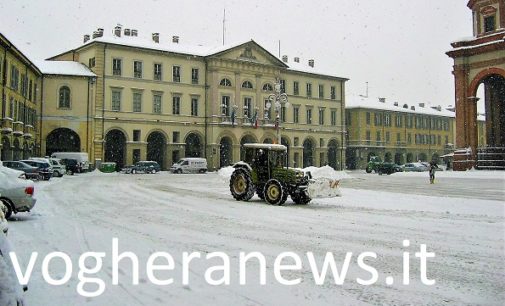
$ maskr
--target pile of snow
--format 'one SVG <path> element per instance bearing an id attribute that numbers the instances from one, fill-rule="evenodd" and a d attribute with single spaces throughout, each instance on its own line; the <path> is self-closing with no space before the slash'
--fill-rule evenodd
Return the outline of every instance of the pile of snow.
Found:
<path id="1" fill-rule="evenodd" d="M 320 167 L 313 167 L 313 166 L 302 169 L 305 173 L 310 171 L 311 174 L 313 178 L 317 179 L 318 178 L 325 178 L 335 180 L 337 180 L 348 179 L 353 178 L 344 171 L 337 171 L 335 170 L 331 167 L 327 165 L 326 166 Z"/>
<path id="2" fill-rule="evenodd" d="M 222 181 L 229 182 L 230 179 L 232 174 L 235 169 L 231 166 L 227 166 L 229 167 L 224 167 L 220 169 L 219 169 L 217 173 Z"/>

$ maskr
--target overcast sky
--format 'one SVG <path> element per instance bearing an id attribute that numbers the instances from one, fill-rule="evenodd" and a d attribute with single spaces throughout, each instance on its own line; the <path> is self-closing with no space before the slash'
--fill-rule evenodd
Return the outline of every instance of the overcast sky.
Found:
<path id="1" fill-rule="evenodd" d="M 33 59 L 46 58 L 79 46 L 84 34 L 90 34 L 100 26 L 109 32 L 119 23 L 125 27 L 139 29 L 139 36 L 150 36 L 152 32 L 160 32 L 160 41 L 167 40 L 173 35 L 179 35 L 182 43 L 218 46 L 222 44 L 223 28 L 223 11 L 226 7 L 226 43 L 253 39 L 272 53 L 278 55 L 279 39 L 282 53 L 292 58 L 298 56 L 304 62 L 313 57 L 316 67 L 350 79 L 346 86 L 348 95 L 365 94 L 368 81 L 370 97 L 385 97 L 389 100 L 408 104 L 423 102 L 445 105 L 454 104 L 454 84 L 452 70 L 453 61 L 444 53 L 451 49 L 450 42 L 472 35 L 471 11 L 466 7 L 468 0 L 368 0 L 354 1 L 342 0 L 278 1 L 256 0 L 243 1 L 235 0 L 125 0 L 119 1 L 97 0 L 1 0 L 0 5 L 0 31 Z"/>

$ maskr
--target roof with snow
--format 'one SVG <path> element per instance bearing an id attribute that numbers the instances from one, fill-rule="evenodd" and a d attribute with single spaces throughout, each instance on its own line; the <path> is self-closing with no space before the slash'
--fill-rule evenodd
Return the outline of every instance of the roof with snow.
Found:
<path id="1" fill-rule="evenodd" d="M 35 63 L 40 70 L 43 74 L 56 75 L 80 76 L 89 77 L 96 77 L 96 74 L 92 72 L 89 68 L 82 64 L 78 62 L 70 61 L 49 61 L 40 61 Z"/>

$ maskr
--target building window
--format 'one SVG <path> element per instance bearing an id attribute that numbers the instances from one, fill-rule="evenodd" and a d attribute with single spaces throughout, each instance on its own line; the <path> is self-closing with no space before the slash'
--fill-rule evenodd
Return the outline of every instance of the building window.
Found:
<path id="1" fill-rule="evenodd" d="M 180 100 L 181 100 L 180 96 L 174 96 L 173 99 L 172 110 L 172 114 L 175 115 L 180 115 Z"/>
<path id="2" fill-rule="evenodd" d="M 194 97 L 192 97 L 191 100 L 191 116 L 198 116 L 198 98 Z"/>
<path id="3" fill-rule="evenodd" d="M 299 146 L 299 137 L 294 137 L 293 145 L 296 147 Z"/>
<path id="4" fill-rule="evenodd" d="M 156 63 L 154 65 L 154 80 L 162 81 L 162 64 Z"/>
<path id="5" fill-rule="evenodd" d="M 140 61 L 134 61 L 134 78 L 142 78 L 142 62 Z"/>
<path id="6" fill-rule="evenodd" d="M 141 112 L 142 108 L 142 93 L 138 92 L 134 92 L 133 95 L 133 112 Z"/>
<path id="7" fill-rule="evenodd" d="M 369 143 L 371 140 L 371 133 L 368 129 L 366 132 L 366 141 Z"/>
<path id="8" fill-rule="evenodd" d="M 269 91 L 269 92 L 273 91 L 273 87 L 270 83 L 265 83 L 267 84 L 264 84 L 262 89 L 264 90 L 262 91 Z"/>
<path id="9" fill-rule="evenodd" d="M 91 58 L 88 60 L 88 67 L 91 68 L 95 67 L 96 63 L 95 57 Z"/>
<path id="10" fill-rule="evenodd" d="M 294 81 L 293 84 L 293 94 L 295 95 L 299 95 L 299 83 L 298 81 Z"/>
<path id="11" fill-rule="evenodd" d="M 381 126 L 382 124 L 382 114 L 380 113 L 375 113 L 374 116 L 374 122 L 375 126 Z"/>
<path id="12" fill-rule="evenodd" d="M 141 138 L 141 131 L 139 130 L 133 130 L 133 141 L 135 142 L 139 142 Z"/>
<path id="13" fill-rule="evenodd" d="M 312 109 L 310 108 L 306 110 L 306 123 L 308 124 L 312 124 Z"/>
<path id="14" fill-rule="evenodd" d="M 282 79 L 278 82 L 280 82 L 280 89 L 281 93 L 285 93 L 286 91 L 286 84 L 285 80 Z"/>
<path id="15" fill-rule="evenodd" d="M 162 96 L 159 94 L 154 94 L 153 97 L 153 113 L 160 114 L 161 114 L 162 110 Z"/>
<path id="16" fill-rule="evenodd" d="M 299 107 L 294 107 L 293 110 L 293 122 L 295 123 L 299 123 Z"/>
<path id="17" fill-rule="evenodd" d="M 114 111 L 120 111 L 121 105 L 121 91 L 119 90 L 112 90 L 111 97 L 111 109 Z"/>
<path id="18" fill-rule="evenodd" d="M 496 26 L 495 19 L 495 15 L 491 15 L 491 16 L 484 17 L 484 32 L 491 32 L 495 30 Z"/>
<path id="19" fill-rule="evenodd" d="M 19 71 L 15 66 L 11 65 L 11 79 L 10 77 L 11 88 L 16 91 L 18 90 L 19 82 Z"/>
<path id="20" fill-rule="evenodd" d="M 449 142 L 449 140 L 448 136 L 445 136 L 445 144 L 446 146 Z"/>
<path id="21" fill-rule="evenodd" d="M 37 83 L 34 84 L 33 95 L 33 102 L 36 103 L 37 103 L 37 99 L 38 85 Z"/>
<path id="22" fill-rule="evenodd" d="M 222 96 L 221 111 L 221 115 L 224 116 L 229 116 L 230 114 L 230 96 Z"/>
<path id="23" fill-rule="evenodd" d="M 324 125 L 324 116 L 325 110 L 322 108 L 320 108 L 319 111 L 319 125 Z"/>
<path id="24" fill-rule="evenodd" d="M 286 108 L 287 107 L 283 106 L 281 108 L 281 122 L 286 122 Z"/>
<path id="25" fill-rule="evenodd" d="M 337 124 L 337 111 L 335 110 L 331 110 L 331 124 L 332 126 L 336 126 Z M 350 117 L 349 115 L 349 119 L 347 123 L 350 124 Z"/>
<path id="26" fill-rule="evenodd" d="M 407 143 L 410 144 L 412 143 L 412 138 L 410 132 L 407 136 Z"/>
<path id="27" fill-rule="evenodd" d="M 178 83 L 181 81 L 181 67 L 177 66 L 173 66 L 172 69 L 172 81 Z"/>
<path id="28" fill-rule="evenodd" d="M 220 82 L 220 86 L 231 87 L 232 85 L 230 80 L 226 78 L 223 78 Z"/>
<path id="29" fill-rule="evenodd" d="M 115 76 L 121 76 L 122 74 L 122 60 L 120 59 L 114 58 L 112 62 L 112 68 L 114 77 Z"/>
<path id="30" fill-rule="evenodd" d="M 367 112 L 366 115 L 366 124 L 369 125 L 371 124 L 371 116 L 370 112 Z"/>
<path id="31" fill-rule="evenodd" d="M 252 105 L 252 99 L 249 97 L 245 97 L 244 100 L 243 110 L 243 114 L 244 118 L 249 118 L 251 117 Z"/>
<path id="32" fill-rule="evenodd" d="M 401 142 L 401 135 L 402 134 L 398 133 L 397 133 L 396 137 L 397 135 L 396 139 L 398 146 Z"/>
<path id="33" fill-rule="evenodd" d="M 381 139 L 381 133 L 382 132 L 378 131 L 376 133 L 376 140 L 378 144 L 380 143 Z"/>
<path id="34" fill-rule="evenodd" d="M 390 127 L 391 125 L 391 115 L 389 113 L 385 113 L 387 114 L 384 114 L 384 125 Z"/>
<path id="35" fill-rule="evenodd" d="M 331 86 L 330 89 L 330 98 L 333 100 L 337 99 L 336 98 L 336 88 L 335 86 Z"/>
<path id="36" fill-rule="evenodd" d="M 70 91 L 69 87 L 65 86 L 62 86 L 59 90 L 59 105 L 58 103 L 59 108 L 70 108 Z"/>
<path id="37" fill-rule="evenodd" d="M 195 68 L 192 68 L 192 74 L 191 72 L 192 78 L 191 76 L 192 82 L 192 84 L 198 84 L 199 82 L 199 69 Z"/>
<path id="38" fill-rule="evenodd" d="M 396 114 L 396 127 L 402 127 L 402 116 L 398 114 L 397 116 Z"/>
<path id="39" fill-rule="evenodd" d="M 178 131 L 173 131 L 172 135 L 173 143 L 179 143 L 180 141 L 180 132 Z"/>
<path id="40" fill-rule="evenodd" d="M 311 97 L 312 95 L 312 85 L 311 83 L 307 83 L 306 86 L 306 91 L 307 97 Z"/>
<path id="41" fill-rule="evenodd" d="M 324 98 L 324 85 L 319 85 L 318 88 L 319 98 L 322 99 Z"/>
<path id="42" fill-rule="evenodd" d="M 265 99 L 264 102 L 264 119 L 267 120 L 272 119 L 271 112 L 273 106 L 269 99 Z"/>
<path id="43" fill-rule="evenodd" d="M 242 84 L 242 88 L 251 89 L 253 88 L 253 86 L 251 82 L 249 81 L 244 81 Z"/>
<path id="44" fill-rule="evenodd" d="M 33 83 L 31 79 L 29 82 L 28 96 L 29 94 L 29 100 L 32 100 L 32 93 Z M 0 65 L 1 67 L 1 62 Z"/>
<path id="45" fill-rule="evenodd" d="M 386 135 L 386 140 L 385 138 L 386 143 L 389 143 L 390 141 L 390 133 L 391 132 L 387 131 L 385 137 Z"/>

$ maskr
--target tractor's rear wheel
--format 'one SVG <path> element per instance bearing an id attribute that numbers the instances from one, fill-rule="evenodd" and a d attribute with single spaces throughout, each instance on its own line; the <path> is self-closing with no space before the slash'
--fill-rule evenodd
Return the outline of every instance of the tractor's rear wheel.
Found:
<path id="1" fill-rule="evenodd" d="M 275 205 L 281 205 L 286 201 L 287 197 L 286 191 L 284 189 L 282 185 L 278 180 L 272 179 L 266 183 L 264 190 L 264 197 L 266 201 L 270 204 Z"/>
<path id="2" fill-rule="evenodd" d="M 248 171 L 239 168 L 234 171 L 231 177 L 230 182 L 230 191 L 233 197 L 238 201 L 242 200 L 243 201 L 247 201 L 253 197 L 255 190 L 254 185 Z"/>

